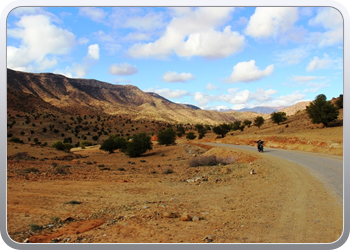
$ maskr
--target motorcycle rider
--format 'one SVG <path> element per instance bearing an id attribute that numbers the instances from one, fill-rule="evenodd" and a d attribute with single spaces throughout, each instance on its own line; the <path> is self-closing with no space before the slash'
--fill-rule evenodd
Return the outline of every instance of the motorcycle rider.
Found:
<path id="1" fill-rule="evenodd" d="M 259 141 L 255 141 L 253 142 L 257 143 L 257 148 L 260 153 L 259 147 L 262 146 L 263 146 L 264 141 L 261 141 L 261 139 L 257 140 Z"/>

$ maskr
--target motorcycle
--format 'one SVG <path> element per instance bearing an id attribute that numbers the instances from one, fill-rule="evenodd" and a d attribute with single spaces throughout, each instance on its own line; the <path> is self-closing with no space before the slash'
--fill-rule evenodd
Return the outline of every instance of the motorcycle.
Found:
<path id="1" fill-rule="evenodd" d="M 258 145 L 258 152 L 263 152 L 263 142 L 259 142 Z"/>

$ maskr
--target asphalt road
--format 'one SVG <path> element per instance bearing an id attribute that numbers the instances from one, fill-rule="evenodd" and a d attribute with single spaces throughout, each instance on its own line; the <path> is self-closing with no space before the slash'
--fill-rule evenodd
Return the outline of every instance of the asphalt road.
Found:
<path id="1" fill-rule="evenodd" d="M 264 147 L 264 153 L 259 153 L 270 156 L 277 157 L 296 163 L 301 166 L 308 170 L 310 174 L 311 174 L 320 180 L 329 191 L 337 198 L 343 201 L 343 156 L 337 156 L 314 153 L 305 152 L 280 149 L 272 148 L 268 148 Z M 213 146 L 238 149 L 250 151 L 258 153 L 257 149 L 256 147 L 248 146 L 237 145 L 217 143 L 203 143 Z"/>

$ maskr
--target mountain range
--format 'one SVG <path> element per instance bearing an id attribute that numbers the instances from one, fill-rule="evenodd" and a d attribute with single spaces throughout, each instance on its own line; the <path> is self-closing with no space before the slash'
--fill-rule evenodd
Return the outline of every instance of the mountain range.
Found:
<path id="1" fill-rule="evenodd" d="M 179 123 L 194 123 L 215 124 L 226 122 L 232 122 L 236 120 L 251 119 L 262 114 L 255 112 L 239 112 L 235 111 L 225 112 L 221 112 L 210 110 L 203 110 L 193 105 L 174 103 L 155 93 L 148 92 L 144 92 L 135 86 L 131 85 L 116 85 L 91 79 L 85 79 L 69 78 L 62 75 L 47 73 L 28 73 L 7 69 L 7 99 L 8 109 L 20 110 L 25 112 L 32 111 L 49 111 L 62 112 L 70 114 L 87 114 L 104 113 L 110 115 L 120 115 L 127 116 L 134 119 L 149 119 Z M 264 107 L 266 113 L 269 107 Z"/>

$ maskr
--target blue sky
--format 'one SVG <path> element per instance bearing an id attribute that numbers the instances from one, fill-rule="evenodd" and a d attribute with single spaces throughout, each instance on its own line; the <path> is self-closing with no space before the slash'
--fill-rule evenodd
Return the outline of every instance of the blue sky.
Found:
<path id="1" fill-rule="evenodd" d="M 148 92 L 155 92 L 174 102 L 193 104 L 204 109 L 232 109 L 251 108 L 257 106 L 290 106 L 300 101 L 313 100 L 319 94 L 325 94 L 329 100 L 343 93 L 343 20 L 340 12 L 333 8 L 301 7 L 252 7 L 240 8 L 208 7 L 198 8 L 178 7 L 174 8 L 148 7 L 143 8 L 133 7 L 126 8 L 120 7 L 107 8 L 97 7 L 55 7 L 37 8 L 16 8 L 9 15 L 7 21 L 7 67 L 15 70 L 38 73 L 47 72 L 62 74 L 68 77 L 94 79 L 115 84 L 130 84 Z"/>

